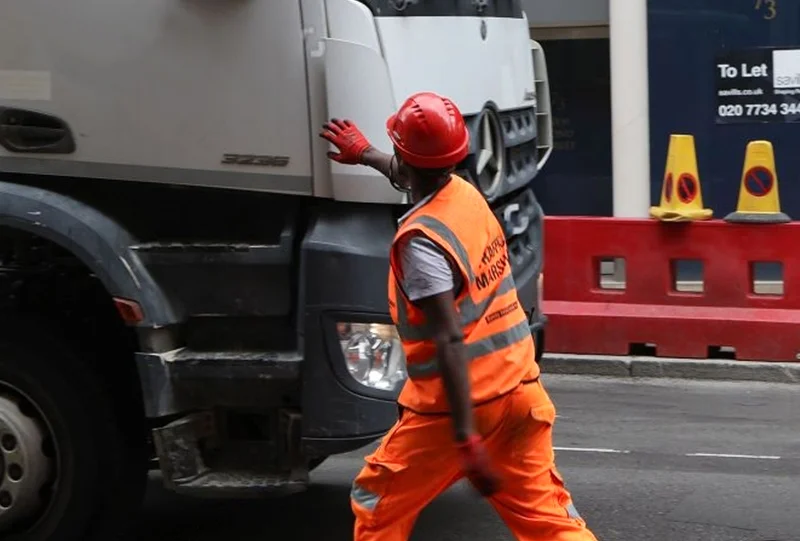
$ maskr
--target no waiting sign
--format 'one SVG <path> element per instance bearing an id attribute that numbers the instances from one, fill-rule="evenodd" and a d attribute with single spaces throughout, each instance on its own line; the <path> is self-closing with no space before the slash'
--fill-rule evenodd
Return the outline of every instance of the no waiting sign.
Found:
<path id="1" fill-rule="evenodd" d="M 774 178 L 773 174 L 768 168 L 761 166 L 754 166 L 747 171 L 744 177 L 744 187 L 749 194 L 756 197 L 762 197 L 767 195 L 771 192 L 774 185 Z"/>

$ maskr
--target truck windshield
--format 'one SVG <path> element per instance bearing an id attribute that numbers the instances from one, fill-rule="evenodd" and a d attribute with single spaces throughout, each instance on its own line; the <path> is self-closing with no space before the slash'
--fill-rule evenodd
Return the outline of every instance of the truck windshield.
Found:
<path id="1" fill-rule="evenodd" d="M 484 0 L 480 1 L 472 0 L 360 0 L 370 8 L 375 16 L 387 17 L 438 16 L 500 17 L 509 18 L 523 18 L 522 0 Z"/>

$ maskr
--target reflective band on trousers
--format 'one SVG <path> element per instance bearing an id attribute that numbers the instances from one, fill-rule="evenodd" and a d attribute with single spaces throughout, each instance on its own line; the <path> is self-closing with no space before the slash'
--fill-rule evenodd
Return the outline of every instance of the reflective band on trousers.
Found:
<path id="1" fill-rule="evenodd" d="M 360 506 L 370 511 L 374 510 L 380 500 L 380 496 L 365 489 L 354 483 L 352 486 L 351 495 L 351 499 Z"/>
<path id="2" fill-rule="evenodd" d="M 582 519 L 582 518 L 578 511 L 572 502 L 567 507 L 566 509 L 570 518 L 575 519 Z"/>
<path id="3" fill-rule="evenodd" d="M 524 320 L 511 328 L 466 345 L 466 351 L 468 360 L 473 360 L 509 346 L 521 341 L 530 336 L 530 330 L 528 321 Z M 409 363 L 407 366 L 407 372 L 410 378 L 427 377 L 439 374 L 439 360 L 434 358 L 426 361 Z"/>

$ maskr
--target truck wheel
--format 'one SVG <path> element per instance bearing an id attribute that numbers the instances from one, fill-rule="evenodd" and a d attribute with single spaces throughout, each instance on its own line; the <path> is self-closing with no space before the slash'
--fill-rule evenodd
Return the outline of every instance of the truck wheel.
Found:
<path id="1" fill-rule="evenodd" d="M 57 336 L 39 323 L 0 318 L 0 476 L 0 538 L 5 541 L 86 540 L 115 540 L 125 528 L 124 519 L 136 501 L 141 499 L 146 471 L 132 472 L 130 466 L 137 467 L 134 453 L 126 450 L 121 429 L 114 421 L 111 403 L 98 379 Z"/>

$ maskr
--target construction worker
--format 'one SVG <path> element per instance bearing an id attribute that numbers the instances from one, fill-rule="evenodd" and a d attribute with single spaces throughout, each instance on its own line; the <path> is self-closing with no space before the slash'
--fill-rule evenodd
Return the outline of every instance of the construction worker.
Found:
<path id="1" fill-rule="evenodd" d="M 452 100 L 425 91 L 411 96 L 387 122 L 387 132 L 394 146 L 393 156 L 377 151 L 351 121 L 334 119 L 324 125 L 321 135 L 339 150 L 327 155 L 340 163 L 369 165 L 387 176 L 395 187 L 410 192 L 414 207 L 399 220 L 399 228 L 391 247 L 388 288 L 390 313 L 402 341 L 409 376 L 399 396 L 400 416 L 354 481 L 351 496 L 356 541 L 406 541 L 421 510 L 438 495 L 465 476 L 489 500 L 519 541 L 597 541 L 577 512 L 554 462 L 552 434 L 556 411 L 540 380 L 526 314 L 519 302 L 510 267 L 503 230 L 479 190 L 452 172 L 468 153 L 469 134 L 462 115 Z"/>

